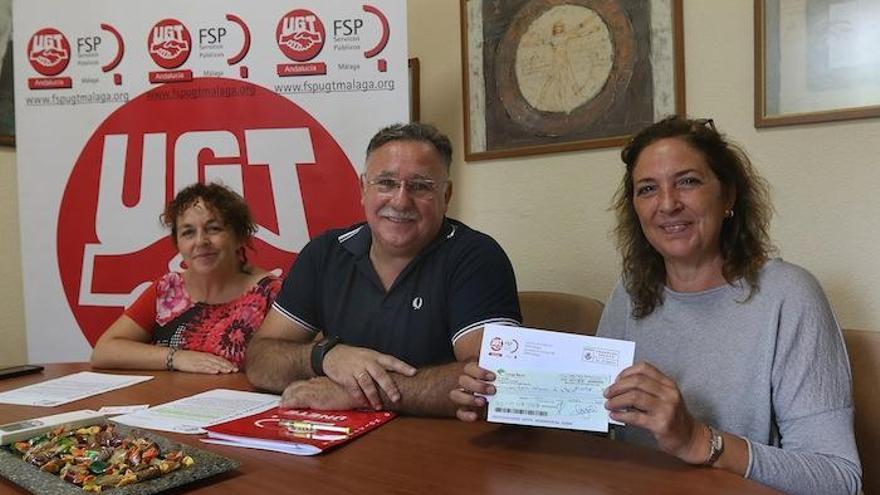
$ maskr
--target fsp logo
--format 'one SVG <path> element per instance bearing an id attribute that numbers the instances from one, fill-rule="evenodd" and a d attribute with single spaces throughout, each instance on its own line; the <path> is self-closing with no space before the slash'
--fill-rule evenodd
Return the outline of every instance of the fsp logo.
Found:
<path id="1" fill-rule="evenodd" d="M 412 308 L 415 310 L 420 310 L 422 307 L 424 302 L 422 297 L 418 296 L 412 300 Z"/>
<path id="2" fill-rule="evenodd" d="M 28 59 L 32 67 L 39 73 L 45 76 L 55 76 L 64 71 L 70 60 L 70 45 L 65 36 L 55 28 L 44 28 L 34 34 L 30 39 L 27 48 Z"/>
<path id="3" fill-rule="evenodd" d="M 176 91 L 215 92 L 240 95 L 215 102 L 223 111 L 204 112 L 205 99 L 186 99 L 169 102 L 153 93 L 170 90 L 161 85 L 120 107 L 99 125 L 83 148 L 68 178 L 59 211 L 56 249 L 63 289 L 73 314 L 88 341 L 93 344 L 102 333 L 152 280 L 171 269 L 180 269 L 175 248 L 157 219 L 165 204 L 180 189 L 196 181 L 221 181 L 244 196 L 259 227 L 248 259 L 267 270 L 287 268 L 308 239 L 330 228 L 347 226 L 362 220 L 357 172 L 331 134 L 302 108 L 265 88 L 242 81 L 217 78 L 201 78 L 173 85 Z"/>
<path id="4" fill-rule="evenodd" d="M 323 48 L 325 41 L 325 29 L 321 20 L 313 12 L 303 9 L 298 9 L 287 13 L 279 22 L 276 28 L 276 40 L 280 49 L 289 59 L 299 62 L 305 62 L 317 56 Z"/>
<path id="5" fill-rule="evenodd" d="M 179 21 L 175 19 L 164 19 L 155 24 L 149 32 L 147 43 L 149 54 L 156 64 L 165 69 L 174 69 L 182 65 L 188 58 L 191 52 L 192 42 L 188 29 Z"/>

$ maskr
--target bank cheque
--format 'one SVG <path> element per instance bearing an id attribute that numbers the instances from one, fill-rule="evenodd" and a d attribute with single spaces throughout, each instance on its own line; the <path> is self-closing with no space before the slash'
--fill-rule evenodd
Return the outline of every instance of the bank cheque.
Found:
<path id="1" fill-rule="evenodd" d="M 608 432 L 609 417 L 604 405 L 603 392 L 622 370 L 633 364 L 634 342 L 527 328 L 490 324 L 484 328 L 479 365 L 496 373 L 496 394 L 488 397 L 488 421 L 494 422 Z"/>

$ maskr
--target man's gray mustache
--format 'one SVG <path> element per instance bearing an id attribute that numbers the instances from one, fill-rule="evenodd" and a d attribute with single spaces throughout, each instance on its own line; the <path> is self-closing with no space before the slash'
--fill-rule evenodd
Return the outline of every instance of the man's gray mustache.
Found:
<path id="1" fill-rule="evenodd" d="M 385 206 L 378 212 L 378 216 L 382 217 L 391 218 L 399 220 L 416 220 L 418 217 L 416 212 L 412 211 L 398 211 L 389 206 Z"/>

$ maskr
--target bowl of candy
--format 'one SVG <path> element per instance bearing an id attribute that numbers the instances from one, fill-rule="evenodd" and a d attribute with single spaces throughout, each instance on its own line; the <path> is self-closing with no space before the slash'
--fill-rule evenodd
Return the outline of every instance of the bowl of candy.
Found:
<path id="1" fill-rule="evenodd" d="M 111 422 L 103 422 L 98 424 L 75 426 L 63 425 L 34 437 L 13 442 L 0 448 L 0 475 L 34 493 L 42 494 L 107 493 L 125 495 L 129 493 L 146 494 L 157 493 L 167 489 L 237 468 L 239 463 L 231 459 L 183 444 L 177 443 L 153 433 L 131 428 Z"/>

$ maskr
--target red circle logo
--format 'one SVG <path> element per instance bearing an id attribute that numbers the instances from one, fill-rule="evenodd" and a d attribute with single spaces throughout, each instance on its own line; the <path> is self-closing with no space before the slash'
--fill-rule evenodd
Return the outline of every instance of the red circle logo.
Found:
<path id="1" fill-rule="evenodd" d="M 127 103 L 105 119 L 88 140 L 70 173 L 60 205 L 56 248 L 63 290 L 76 320 L 91 345 L 149 283 L 170 270 L 177 253 L 166 232 L 158 225 L 158 215 L 176 191 L 193 182 L 220 179 L 245 197 L 259 227 L 248 260 L 268 270 L 280 268 L 286 271 L 306 241 L 330 228 L 345 226 L 363 220 L 357 172 L 331 134 L 302 108 L 267 89 L 246 82 L 220 78 L 198 78 L 190 82 L 159 86 Z"/>
<path id="2" fill-rule="evenodd" d="M 303 9 L 298 9 L 290 12 L 281 18 L 276 28 L 276 41 L 281 51 L 290 59 L 299 62 L 305 62 L 317 56 L 321 51 L 325 42 L 325 30 L 320 18 L 311 11 Z"/>
<path id="3" fill-rule="evenodd" d="M 175 19 L 164 19 L 155 24 L 151 29 L 148 35 L 147 43 L 149 54 L 156 64 L 165 69 L 174 69 L 182 65 L 189 57 L 192 47 L 192 43 L 190 34 L 186 27 L 179 21 Z"/>
<path id="4" fill-rule="evenodd" d="M 30 39 L 27 48 L 28 59 L 33 68 L 39 73 L 45 76 L 55 76 L 64 71 L 70 60 L 70 45 L 65 36 L 55 28 L 44 28 L 34 34 Z"/>

